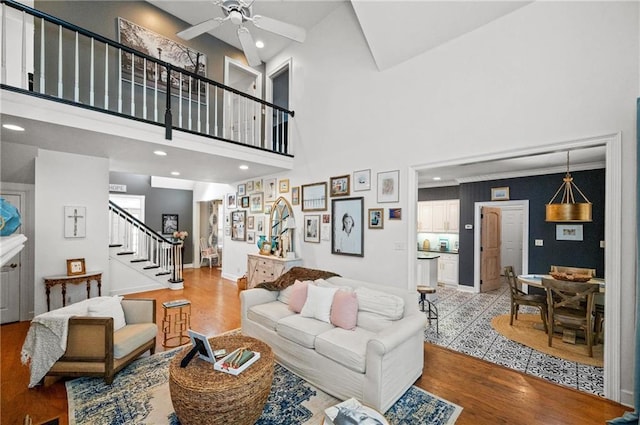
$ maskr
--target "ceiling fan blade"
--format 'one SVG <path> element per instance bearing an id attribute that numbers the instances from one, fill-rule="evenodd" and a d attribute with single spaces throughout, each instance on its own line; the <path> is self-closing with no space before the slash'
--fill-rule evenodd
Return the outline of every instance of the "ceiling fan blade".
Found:
<path id="1" fill-rule="evenodd" d="M 228 17 L 224 18 L 217 17 L 205 21 L 181 31 L 176 34 L 179 37 L 185 40 L 190 40 L 206 32 L 213 30 L 219 26 L 228 19 Z"/>
<path id="2" fill-rule="evenodd" d="M 262 62 L 260 58 L 252 36 L 247 28 L 243 26 L 239 26 L 237 32 L 238 36 L 249 65 L 254 66 L 259 66 Z"/>
<path id="3" fill-rule="evenodd" d="M 262 29 L 288 38 L 303 43 L 306 37 L 306 33 L 305 29 L 297 26 L 264 16 L 256 15 L 251 19 L 255 26 Z"/>

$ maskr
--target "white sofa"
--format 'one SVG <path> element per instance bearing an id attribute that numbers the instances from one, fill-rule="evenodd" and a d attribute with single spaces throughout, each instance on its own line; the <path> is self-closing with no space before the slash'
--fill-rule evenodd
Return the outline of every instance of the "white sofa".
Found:
<path id="1" fill-rule="evenodd" d="M 339 277 L 332 277 L 326 280 L 329 284 L 353 290 L 358 298 L 357 327 L 353 330 L 347 330 L 310 317 L 305 317 L 290 310 L 283 292 L 260 289 L 245 290 L 241 294 L 241 322 L 243 334 L 254 337 L 270 345 L 278 362 L 313 385 L 340 399 L 356 398 L 364 404 L 384 412 L 395 403 L 422 374 L 424 362 L 424 332 L 426 317 L 418 308 L 416 292 Z M 378 298 L 371 301 L 370 294 L 379 294 Z M 357 288 L 367 288 L 378 292 L 373 292 Z"/>

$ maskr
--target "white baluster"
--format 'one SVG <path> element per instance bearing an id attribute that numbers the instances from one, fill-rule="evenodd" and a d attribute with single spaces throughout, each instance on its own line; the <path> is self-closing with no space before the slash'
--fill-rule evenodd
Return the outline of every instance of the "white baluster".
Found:
<path id="1" fill-rule="evenodd" d="M 27 67 L 26 63 L 27 57 L 27 38 L 26 27 L 27 29 L 26 20 L 26 12 L 22 10 L 22 27 L 21 60 L 21 88 L 28 88 L 27 75 Z"/>
<path id="2" fill-rule="evenodd" d="M 155 61 L 154 64 L 154 122 L 158 122 L 158 65 Z"/>
<path id="3" fill-rule="evenodd" d="M 63 71 L 62 40 L 62 26 L 59 26 L 59 32 L 58 30 L 59 35 L 58 52 L 58 97 L 63 99 L 63 83 L 62 79 Z"/>
<path id="4" fill-rule="evenodd" d="M 147 95 L 146 97 L 147 80 L 146 75 L 147 77 L 147 59 L 143 57 L 143 82 L 142 86 L 143 106 L 143 119 L 147 119 Z"/>
<path id="5" fill-rule="evenodd" d="M 192 95 L 192 77 L 188 75 L 188 129 L 192 131 L 192 106 L 193 100 Z"/>
<path id="6" fill-rule="evenodd" d="M 45 19 L 41 19 L 41 23 L 40 56 L 40 93 L 45 94 Z M 4 45 L 3 50 L 4 52 Z"/>
<path id="7" fill-rule="evenodd" d="M 205 83 L 205 98 L 206 104 L 205 108 L 206 118 L 206 134 L 210 135 L 210 107 L 209 100 L 210 98 L 209 93 L 210 87 L 208 83 Z"/>
<path id="8" fill-rule="evenodd" d="M 122 97 L 122 50 L 120 47 L 118 50 L 118 113 L 122 113 L 123 102 Z"/>
<path id="9" fill-rule="evenodd" d="M 132 52 L 131 57 L 131 85 L 130 83 L 131 89 L 131 103 L 130 116 L 135 117 L 135 56 Z"/>
<path id="10" fill-rule="evenodd" d="M 6 16 L 7 12 L 6 7 L 6 3 L 2 3 L 2 41 L 0 63 L 0 83 L 7 83 L 7 76 L 6 53 L 7 49 L 6 30 L 6 24 L 7 20 Z"/>
<path id="11" fill-rule="evenodd" d="M 183 107 L 182 102 L 183 104 L 182 87 L 183 81 L 182 77 L 182 73 L 180 73 L 179 82 L 179 94 L 178 98 L 179 108 L 179 127 L 182 128 L 183 126 L 183 120 L 182 113 Z"/>
<path id="12" fill-rule="evenodd" d="M 90 63 L 90 105 L 94 107 L 94 90 L 95 78 L 94 74 L 95 70 L 94 57 L 94 38 L 91 38 L 91 42 Z"/>
<path id="13" fill-rule="evenodd" d="M 108 90 L 109 86 L 108 71 L 108 44 L 105 44 L 105 81 L 104 102 L 104 109 L 108 110 L 109 108 L 109 97 Z"/>
<path id="14" fill-rule="evenodd" d="M 74 101 L 79 103 L 79 62 L 78 37 L 78 33 L 76 30 L 75 34 L 74 63 Z"/>

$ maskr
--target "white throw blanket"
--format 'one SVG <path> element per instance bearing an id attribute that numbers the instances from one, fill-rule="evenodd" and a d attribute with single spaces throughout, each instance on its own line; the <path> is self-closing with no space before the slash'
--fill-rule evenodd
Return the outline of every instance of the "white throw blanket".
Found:
<path id="1" fill-rule="evenodd" d="M 74 316 L 86 316 L 89 304 L 102 301 L 104 297 L 95 297 L 78 303 L 36 316 L 32 321 L 21 352 L 21 360 L 24 365 L 30 361 L 30 379 L 29 388 L 36 386 L 55 363 L 66 352 L 69 319 Z"/>

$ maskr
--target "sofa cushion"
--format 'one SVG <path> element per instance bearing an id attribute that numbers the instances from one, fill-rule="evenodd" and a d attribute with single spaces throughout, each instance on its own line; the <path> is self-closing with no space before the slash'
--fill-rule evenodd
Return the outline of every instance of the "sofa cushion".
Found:
<path id="1" fill-rule="evenodd" d="M 279 321 L 276 327 L 278 335 L 296 343 L 306 348 L 314 349 L 316 336 L 334 328 L 332 324 L 296 314 L 284 318 Z"/>
<path id="2" fill-rule="evenodd" d="M 354 291 L 357 294 L 360 311 L 365 311 L 378 314 L 392 320 L 397 320 L 403 317 L 404 311 L 404 299 L 398 296 L 392 294 L 363 287 L 359 287 Z"/>
<path id="3" fill-rule="evenodd" d="M 285 317 L 296 314 L 289 310 L 287 305 L 278 301 L 270 302 L 253 306 L 247 311 L 247 316 L 250 320 L 254 321 L 271 330 L 276 330 L 276 325 L 278 321 Z"/>
<path id="4" fill-rule="evenodd" d="M 334 296 L 338 288 L 324 288 L 313 285 L 307 285 L 307 298 L 300 314 L 305 317 L 311 317 L 325 322 L 330 323 L 330 314 Z"/>
<path id="5" fill-rule="evenodd" d="M 340 289 L 335 293 L 331 309 L 330 318 L 331 323 L 335 326 L 343 328 L 343 329 L 352 330 L 357 326 L 358 302 L 356 294 L 352 292 L 350 292 Z"/>
<path id="6" fill-rule="evenodd" d="M 121 304 L 122 297 L 118 296 L 114 296 L 112 297 L 101 297 L 94 302 L 88 305 L 87 311 L 87 315 L 91 317 L 112 317 L 113 319 L 114 332 L 122 328 L 126 325 L 124 313 Z"/>
<path id="7" fill-rule="evenodd" d="M 157 325 L 154 323 L 145 323 L 141 324 L 135 324 L 127 325 L 114 333 L 114 358 L 119 359 L 124 357 L 145 343 L 156 337 L 157 333 Z"/>
<path id="8" fill-rule="evenodd" d="M 290 287 L 291 289 L 291 293 L 289 299 L 289 309 L 296 313 L 300 313 L 306 301 L 307 295 L 307 288 L 310 282 L 311 281 L 302 281 L 296 280 L 294 284 Z"/>
<path id="9" fill-rule="evenodd" d="M 393 321 L 381 315 L 374 313 L 363 311 L 358 311 L 357 318 L 357 326 L 372 332 L 376 333 L 381 331 L 392 325 Z"/>
<path id="10" fill-rule="evenodd" d="M 315 348 L 316 352 L 350 369 L 363 374 L 366 370 L 366 350 L 368 341 L 374 337 L 374 333 L 358 327 L 354 331 L 350 331 L 340 328 L 335 328 L 317 336 L 315 340 Z"/>
<path id="11" fill-rule="evenodd" d="M 292 290 L 293 289 L 293 285 L 292 285 L 280 290 L 277 300 L 283 303 L 288 304 L 289 304 Z"/>
<path id="12" fill-rule="evenodd" d="M 313 282 L 317 285 L 317 286 L 327 288 L 336 288 L 341 289 L 348 292 L 353 292 L 354 290 L 355 289 L 350 286 L 346 285 L 337 285 L 324 279 L 318 279 Z"/>

